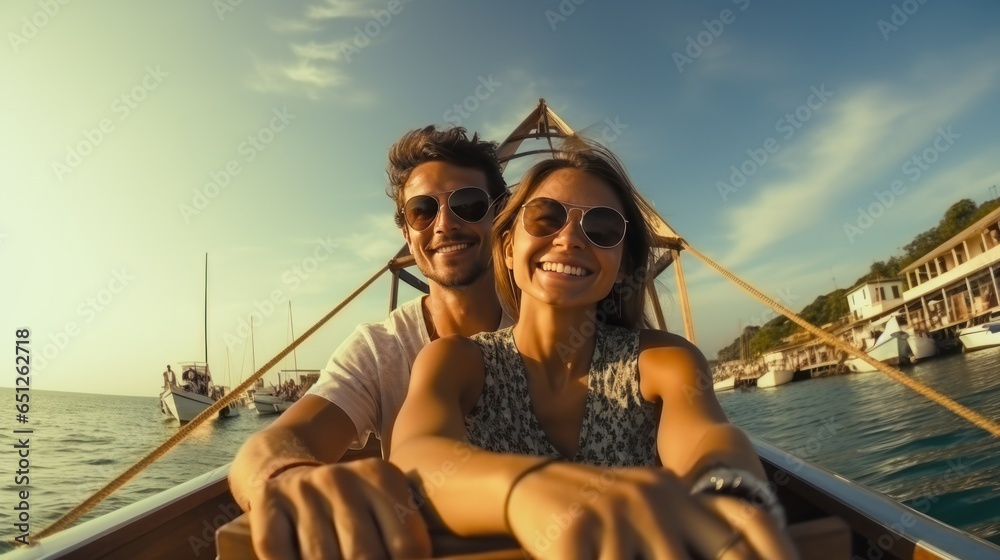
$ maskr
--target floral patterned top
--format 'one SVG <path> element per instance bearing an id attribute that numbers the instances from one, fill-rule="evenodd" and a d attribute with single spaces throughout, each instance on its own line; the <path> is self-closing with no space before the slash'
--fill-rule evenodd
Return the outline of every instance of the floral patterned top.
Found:
<path id="1" fill-rule="evenodd" d="M 639 332 L 599 323 L 588 381 L 588 392 L 577 452 L 573 458 L 564 458 L 546 436 L 532 408 L 526 378 L 526 368 L 514 340 L 512 328 L 474 335 L 472 339 L 481 349 L 484 361 L 484 387 L 477 404 L 465 419 L 467 435 L 471 444 L 489 451 L 553 457 L 596 466 L 654 466 L 657 461 L 656 438 L 657 423 L 656 404 L 645 400 L 640 393 L 638 365 Z"/>

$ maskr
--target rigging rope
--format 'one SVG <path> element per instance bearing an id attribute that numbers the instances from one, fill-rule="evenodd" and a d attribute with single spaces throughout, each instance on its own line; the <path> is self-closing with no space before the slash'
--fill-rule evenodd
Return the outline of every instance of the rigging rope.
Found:
<path id="1" fill-rule="evenodd" d="M 691 246 L 681 238 L 681 244 L 702 262 L 738 286 L 758 300 L 797 324 L 813 335 L 836 349 L 861 359 L 898 382 L 939 405 L 997 437 L 1000 437 L 1000 425 L 986 417 L 962 405 L 922 383 L 906 375 L 896 368 L 870 357 L 867 353 L 854 348 L 839 338 L 813 325 L 758 290 Z"/>
<path id="2" fill-rule="evenodd" d="M 181 427 L 176 433 L 112 481 L 36 535 L 34 539 L 41 539 L 56 533 L 64 529 L 90 510 L 166 453 L 202 424 L 223 408 L 227 406 L 248 390 L 260 378 L 367 288 L 389 269 L 388 263 L 332 310 L 259 369 L 252 375 L 189 422 Z"/>

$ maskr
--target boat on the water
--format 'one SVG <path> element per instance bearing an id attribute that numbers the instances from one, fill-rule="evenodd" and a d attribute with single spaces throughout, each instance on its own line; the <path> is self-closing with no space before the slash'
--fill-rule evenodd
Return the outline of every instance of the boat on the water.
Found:
<path id="1" fill-rule="evenodd" d="M 1000 558 L 1000 547 L 952 527 L 758 439 L 751 439 L 787 512 L 790 533 L 803 560 L 862 558 L 943 560 Z M 32 546 L 9 553 L 10 560 L 109 558 L 156 560 L 213 559 L 230 560 L 254 557 L 245 555 L 250 538 L 239 526 L 246 522 L 227 487 L 228 464 L 180 485 L 113 512 L 62 531 Z M 525 553 L 510 539 L 462 539 L 442 533 L 433 536 L 437 558 L 492 550 L 492 555 L 477 558 L 525 558 Z"/>
<path id="2" fill-rule="evenodd" d="M 207 361 L 208 353 L 207 320 L 207 301 L 208 257 L 207 252 L 205 256 L 204 341 L 205 361 L 180 363 L 181 379 L 179 383 L 167 378 L 167 372 L 164 372 L 165 382 L 159 397 L 161 411 L 183 423 L 191 421 L 228 392 L 228 387 L 214 385 Z M 238 403 L 233 403 L 219 411 L 219 417 L 227 417 L 236 416 L 240 413 Z"/>
<path id="3" fill-rule="evenodd" d="M 713 386 L 714 391 L 718 392 L 721 391 L 732 390 L 735 388 L 735 384 L 736 378 L 733 376 L 714 383 Z"/>
<path id="4" fill-rule="evenodd" d="M 958 337 L 964 352 L 982 349 L 996 346 L 1000 346 L 1000 310 L 990 314 L 985 322 L 978 325 L 967 327 L 958 331 Z"/>
<path id="5" fill-rule="evenodd" d="M 213 404 L 228 391 L 225 386 L 217 386 L 213 384 L 208 364 L 203 362 L 181 363 L 182 378 L 179 384 L 165 387 L 160 395 L 160 406 L 162 411 L 183 423 L 190 421 Z M 222 409 L 219 413 L 220 418 L 239 415 L 239 408 L 235 403 Z"/>
<path id="6" fill-rule="evenodd" d="M 961 559 L 1000 558 L 1000 547 L 946 524 L 751 436 L 752 443 L 786 510 L 790 533 L 802 559 L 850 558 L 881 559 Z M 242 513 L 229 491 L 226 465 L 190 481 L 113 512 L 59 532 L 27 548 L 16 550 L 9 556 L 11 560 L 47 558 L 102 558 L 187 559 L 216 557 L 225 560 L 254 557 L 247 552 L 250 541 Z M 502 162 L 511 159 L 522 139 L 559 136 L 573 131 L 541 100 L 539 105 L 497 150 Z M 437 558 L 492 550 L 490 556 L 465 556 L 479 558 L 525 558 L 525 553 L 510 539 L 464 539 L 440 533 L 433 535 Z M 426 293 L 426 287 L 404 270 L 413 263 L 412 257 L 400 254 L 382 269 L 394 271 L 389 307 L 394 309 L 400 279 Z M 679 253 L 661 252 L 653 278 L 673 262 L 679 263 Z M 716 390 L 732 389 L 737 383 L 736 374 L 714 384 Z M 657 230 L 662 239 L 677 235 L 664 224 Z M 686 298 L 682 297 L 682 311 L 689 326 Z M 654 289 L 650 295 L 655 310 L 660 306 Z M 901 340 L 908 348 L 906 337 L 891 337 L 897 344 Z M 657 316 L 659 327 L 666 328 L 661 314 Z M 683 276 L 678 267 L 678 283 L 683 286 Z"/>
<path id="7" fill-rule="evenodd" d="M 917 331 L 906 325 L 905 316 L 895 313 L 869 325 L 860 339 L 861 349 L 877 360 L 894 366 L 901 365 L 909 365 L 937 355 L 936 341 L 925 333 Z M 858 373 L 877 371 L 875 368 L 860 358 L 845 360 L 845 365 L 850 371 Z"/>
<path id="8" fill-rule="evenodd" d="M 760 377 L 757 380 L 756 387 L 776 387 L 791 382 L 794 375 L 794 370 L 788 369 L 770 369 Z"/>
<path id="9" fill-rule="evenodd" d="M 253 396 L 253 404 L 259 414 L 279 414 L 285 411 L 308 391 L 310 387 L 318 381 L 321 370 L 282 370 L 279 374 L 279 385 L 270 387 L 259 385 Z M 281 374 L 287 374 L 288 376 L 285 381 L 281 382 Z M 294 375 L 298 375 L 298 381 L 295 380 Z"/>

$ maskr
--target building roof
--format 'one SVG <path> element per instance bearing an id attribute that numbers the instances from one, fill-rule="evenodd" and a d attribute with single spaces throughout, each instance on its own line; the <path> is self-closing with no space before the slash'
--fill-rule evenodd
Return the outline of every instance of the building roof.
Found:
<path id="1" fill-rule="evenodd" d="M 969 226 L 922 257 L 901 270 L 899 274 L 905 274 L 919 267 L 949 251 L 967 237 L 971 234 L 983 230 L 989 224 L 1000 220 L 1000 206 L 973 224 Z"/>

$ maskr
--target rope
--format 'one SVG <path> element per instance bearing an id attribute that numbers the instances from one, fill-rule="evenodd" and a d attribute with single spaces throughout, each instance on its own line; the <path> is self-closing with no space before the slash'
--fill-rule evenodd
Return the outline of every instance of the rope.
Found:
<path id="1" fill-rule="evenodd" d="M 872 358 L 868 354 L 854 348 L 839 338 L 811 324 L 730 272 L 720 265 L 698 251 L 681 238 L 681 244 L 702 262 L 738 286 L 758 300 L 797 324 L 813 335 L 836 349 L 861 359 L 898 382 L 939 405 L 997 437 L 1000 437 L 1000 425 L 916 380 L 904 374 L 900 370 Z"/>
<path id="2" fill-rule="evenodd" d="M 250 388 L 261 377 L 328 321 L 389 269 L 390 265 L 386 264 L 360 287 L 258 370 L 251 376 L 178 430 L 175 434 L 120 475 L 77 506 L 37 534 L 34 539 L 41 539 L 56 533 L 64 529 L 101 502 L 147 467 L 160 458 L 192 432 L 219 411 L 233 402 Z"/>

